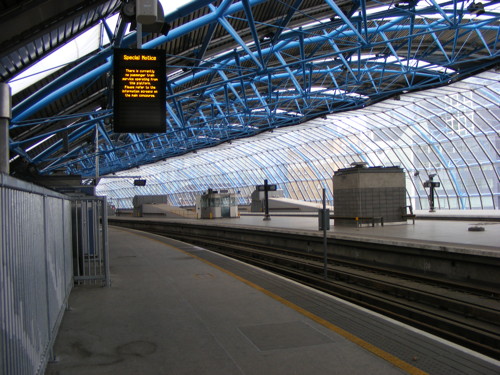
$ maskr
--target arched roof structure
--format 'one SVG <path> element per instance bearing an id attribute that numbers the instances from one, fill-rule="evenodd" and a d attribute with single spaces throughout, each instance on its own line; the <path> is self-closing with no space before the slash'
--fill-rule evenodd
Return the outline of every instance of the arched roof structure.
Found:
<path id="1" fill-rule="evenodd" d="M 332 200 L 331 178 L 336 170 L 349 166 L 352 162 L 364 162 L 371 166 L 400 166 L 406 171 L 408 199 L 414 208 L 428 209 L 427 190 L 422 186 L 432 173 L 441 182 L 436 206 L 442 209 L 498 209 L 500 197 L 500 159 L 498 151 L 500 127 L 500 111 L 498 104 L 500 91 L 499 72 L 487 72 L 448 86 L 415 93 L 404 94 L 397 98 L 389 99 L 359 110 L 344 112 L 308 121 L 301 125 L 268 131 L 257 136 L 236 141 L 117 174 L 115 179 L 104 179 L 98 187 L 99 193 L 107 195 L 117 207 L 130 208 L 133 195 L 167 194 L 174 205 L 193 205 L 196 196 L 209 188 L 229 190 L 238 194 L 241 203 L 249 203 L 252 191 L 266 179 L 282 188 L 286 197 L 315 202 L 321 201 L 322 188 L 326 188 L 328 199 Z M 135 187 L 131 175 L 148 180 L 146 187 Z"/>
<path id="2" fill-rule="evenodd" d="M 329 125 L 320 130 L 334 137 L 339 155 L 331 163 L 337 166 L 350 159 L 367 159 L 374 165 L 396 163 L 415 173 L 442 168 L 451 185 L 445 199 L 449 207 L 498 207 L 498 192 L 488 178 L 490 172 L 498 178 L 498 87 L 493 84 L 498 57 L 500 11 L 498 1 L 448 0 L 335 1 L 331 0 L 179 0 L 177 9 L 165 9 L 165 23 L 170 27 L 144 34 L 140 40 L 144 48 L 165 49 L 167 74 L 165 111 L 167 131 L 161 134 L 125 134 L 113 132 L 112 69 L 113 49 L 135 47 L 138 39 L 135 31 L 130 31 L 130 19 L 123 7 L 133 5 L 133 0 L 43 1 L 2 1 L 0 12 L 3 33 L 0 37 L 0 76 L 13 87 L 13 118 L 10 127 L 11 172 L 19 176 L 62 174 L 78 174 L 86 178 L 111 174 L 168 159 L 214 146 L 260 134 L 279 134 L 292 125 L 315 128 L 326 121 Z M 290 156 L 290 165 L 303 159 L 313 172 L 306 180 L 322 177 L 322 170 L 304 150 L 297 148 Z M 448 87 L 458 87 L 458 96 L 464 92 L 485 94 L 485 102 L 458 103 L 448 94 Z M 253 168 L 266 169 L 257 152 L 246 157 Z M 412 99 L 441 87 L 438 93 L 418 104 Z M 285 137 L 279 140 L 282 149 L 293 146 L 293 139 Z M 456 152 L 442 150 L 443 145 L 458 143 Z M 402 114 L 395 106 L 403 104 L 410 113 Z M 470 125 L 472 118 L 482 118 L 480 125 Z M 286 162 L 279 156 L 273 156 L 277 165 Z M 286 181 L 284 167 L 276 174 Z M 219 165 L 213 176 L 227 171 Z M 470 88 L 461 86 L 462 82 L 472 82 Z M 409 150 L 414 153 L 412 158 L 403 155 Z M 429 152 L 438 160 L 424 156 Z M 469 78 L 487 71 L 479 78 Z M 469 108 L 482 114 L 473 115 Z"/>

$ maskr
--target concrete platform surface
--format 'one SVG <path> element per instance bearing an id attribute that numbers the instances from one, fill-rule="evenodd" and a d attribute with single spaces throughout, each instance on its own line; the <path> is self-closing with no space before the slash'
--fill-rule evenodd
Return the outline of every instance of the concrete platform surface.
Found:
<path id="1" fill-rule="evenodd" d="M 54 349 L 57 361 L 48 365 L 45 375 L 91 375 L 232 374 L 385 374 L 500 374 L 500 366 L 498 362 L 429 337 L 414 330 L 269 273 L 190 245 L 171 240 L 163 240 L 156 236 L 110 227 L 110 241 L 112 288 L 76 287 L 70 297 L 70 310 L 65 314 Z M 343 328 L 329 321 L 329 316 L 345 323 Z M 239 267 L 240 271 L 227 271 L 231 266 Z M 321 318 L 325 310 L 330 315 Z M 220 261 L 223 267 L 211 262 Z"/>
<path id="2" fill-rule="evenodd" d="M 488 212 L 482 216 L 489 219 L 498 217 L 498 221 L 483 221 L 478 213 L 473 213 L 470 220 L 466 220 L 467 214 L 460 215 L 460 220 L 434 220 L 419 219 L 413 225 L 410 220 L 406 223 L 388 223 L 383 226 L 379 224 L 373 226 L 365 224 L 360 227 L 354 227 L 334 226 L 332 219 L 331 228 L 327 233 L 327 237 L 336 237 L 360 239 L 391 243 L 398 242 L 405 244 L 417 243 L 421 248 L 432 244 L 438 250 L 443 246 L 449 249 L 467 249 L 484 251 L 490 256 L 500 256 L 500 217 Z M 271 220 L 263 220 L 263 214 L 245 214 L 238 218 L 202 219 L 170 219 L 158 217 L 152 217 L 136 218 L 128 216 L 119 217 L 112 217 L 112 220 L 149 220 L 171 222 L 190 223 L 198 225 L 209 225 L 223 227 L 238 226 L 236 227 L 263 228 L 279 231 L 308 232 L 322 233 L 318 228 L 318 217 L 311 217 L 310 213 L 292 216 L 288 213 L 271 213 Z M 469 231 L 469 227 L 483 226 L 484 231 Z"/>
<path id="3" fill-rule="evenodd" d="M 389 240 L 401 240 L 405 242 L 415 241 L 428 242 L 439 242 L 477 247 L 486 247 L 500 250 L 500 222 L 489 222 L 478 220 L 473 221 L 441 220 L 424 220 L 417 220 L 414 225 L 410 223 L 389 223 L 382 226 L 378 224 L 374 227 L 366 224 L 360 227 L 344 227 L 334 226 L 332 221 L 331 228 L 328 232 L 328 236 L 343 235 L 353 236 L 359 238 L 383 238 Z M 318 231 L 318 219 L 314 217 L 299 217 L 277 216 L 271 215 L 271 220 L 265 222 L 261 216 L 245 216 L 235 219 L 197 220 L 199 222 L 211 222 L 215 225 L 242 225 L 262 227 L 314 231 Z M 468 230 L 470 226 L 482 226 L 485 230 L 481 232 L 472 232 Z"/>

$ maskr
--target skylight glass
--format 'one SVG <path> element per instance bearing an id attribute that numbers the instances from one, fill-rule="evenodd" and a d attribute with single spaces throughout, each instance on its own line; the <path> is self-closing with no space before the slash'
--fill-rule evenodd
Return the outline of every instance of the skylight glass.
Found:
<path id="1" fill-rule="evenodd" d="M 99 44 L 101 33 L 101 25 L 96 25 L 70 42 L 50 54 L 23 72 L 12 79 L 8 82 L 12 90 L 12 94 L 14 95 L 33 84 L 53 73 L 68 64 L 89 54 L 99 48 Z"/>
<path id="2" fill-rule="evenodd" d="M 77 37 L 71 41 L 42 59 L 20 74 L 14 77 L 8 82 L 12 90 L 12 94 L 14 95 L 60 69 L 68 64 L 77 60 L 97 50 L 100 46 L 101 36 L 103 41 L 103 45 L 108 45 L 110 40 L 107 34 L 102 32 L 102 25 L 98 24 Z M 190 3 L 194 3 L 195 0 L 178 0 L 174 1 L 168 0 L 160 0 L 165 16 Z M 118 19 L 118 13 L 105 20 L 112 31 L 115 29 Z"/>
<path id="3" fill-rule="evenodd" d="M 164 12 L 165 16 L 176 11 L 183 6 L 192 3 L 193 3 L 197 0 L 174 0 L 176 1 L 168 0 L 159 0 L 162 5 Z"/>

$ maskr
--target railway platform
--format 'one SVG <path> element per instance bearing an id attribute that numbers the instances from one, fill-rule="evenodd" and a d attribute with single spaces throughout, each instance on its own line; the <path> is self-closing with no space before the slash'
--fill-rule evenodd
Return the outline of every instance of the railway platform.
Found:
<path id="1" fill-rule="evenodd" d="M 383 226 L 379 225 L 372 226 L 366 224 L 360 227 L 333 226 L 333 222 L 327 236 L 344 236 L 358 238 L 375 239 L 392 242 L 396 241 L 402 244 L 415 243 L 427 244 L 431 243 L 456 247 L 464 247 L 480 249 L 497 250 L 500 257 L 500 240 L 498 234 L 500 230 L 500 214 L 494 210 L 488 211 L 472 211 L 468 212 L 444 211 L 433 213 L 426 211 L 416 211 L 415 213 L 418 219 L 414 225 L 410 221 L 398 223 L 387 223 Z M 288 213 L 276 213 L 271 215 L 271 220 L 264 221 L 261 214 L 242 215 L 239 219 L 218 219 L 207 223 L 216 226 L 224 226 L 233 225 L 264 228 L 272 228 L 276 230 L 288 230 L 318 232 L 318 220 L 316 216 L 297 215 L 293 216 Z M 472 227 L 482 227 L 485 231 L 468 231 Z"/>
<path id="2" fill-rule="evenodd" d="M 65 314 L 54 349 L 57 360 L 47 367 L 46 375 L 105 374 L 218 374 L 468 374 L 499 374 L 500 362 L 474 352 L 281 277 L 193 245 L 134 230 L 111 227 L 109 232 L 112 286 L 108 288 L 79 287 L 74 289 L 70 297 L 70 310 Z"/>
<path id="3" fill-rule="evenodd" d="M 404 246 L 410 244 L 425 245 L 436 245 L 436 249 L 448 248 L 459 249 L 468 249 L 476 253 L 483 251 L 500 257 L 500 242 L 498 234 L 500 230 L 500 214 L 498 210 L 441 211 L 433 213 L 421 210 L 415 211 L 417 219 L 413 225 L 411 221 L 396 223 L 387 223 L 383 226 L 378 224 L 373 227 L 369 225 L 354 227 L 334 226 L 331 219 L 331 228 L 327 232 L 327 236 L 332 238 L 336 237 L 374 240 L 381 242 L 399 243 Z M 120 225 L 120 222 L 133 220 L 140 221 L 156 221 L 162 223 L 173 223 L 203 225 L 218 228 L 244 228 L 304 234 L 319 234 L 317 214 L 309 213 L 271 212 L 271 220 L 263 220 L 263 213 L 242 213 L 239 218 L 223 218 L 207 220 L 176 218 L 149 217 L 137 218 L 127 216 L 109 217 L 110 223 Z M 470 227 L 482 227 L 484 231 L 470 231 Z"/>

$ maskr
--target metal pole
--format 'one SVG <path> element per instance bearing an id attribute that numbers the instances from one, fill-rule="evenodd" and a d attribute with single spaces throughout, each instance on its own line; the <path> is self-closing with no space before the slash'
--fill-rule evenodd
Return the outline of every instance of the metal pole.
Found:
<path id="1" fill-rule="evenodd" d="M 435 175 L 429 175 L 429 179 L 430 195 L 429 199 L 430 207 L 430 208 L 429 212 L 435 212 L 434 199 L 434 188 L 435 188 L 433 180 L 434 176 Z"/>
<path id="2" fill-rule="evenodd" d="M 12 116 L 12 109 L 11 90 L 9 85 L 5 83 L 0 83 L 0 173 L 9 174 L 9 123 Z"/>
<path id="3" fill-rule="evenodd" d="M 323 237 L 324 257 L 324 277 L 326 280 L 328 276 L 327 267 L 328 260 L 327 249 L 327 220 L 328 219 L 324 218 L 323 223 Z M 327 189 L 323 188 L 323 215 L 326 216 L 326 190 Z"/>
<path id="4" fill-rule="evenodd" d="M 98 126 L 99 126 L 96 122 L 95 131 L 95 186 L 97 186 L 99 181 L 99 137 Z"/>
<path id="5" fill-rule="evenodd" d="M 263 220 L 271 220 L 269 213 L 269 205 L 268 194 L 269 188 L 268 181 L 266 178 L 264 181 L 265 205 L 265 215 Z"/>
<path id="6" fill-rule="evenodd" d="M 435 212 L 434 201 L 434 187 L 432 182 L 431 181 L 430 188 L 430 212 Z"/>
<path id="7" fill-rule="evenodd" d="M 106 195 L 102 199 L 102 228 L 103 232 L 102 239 L 103 243 L 104 261 L 105 285 L 105 286 L 109 287 L 111 286 L 110 269 L 109 249 L 108 238 L 108 221 L 107 202 Z"/>

